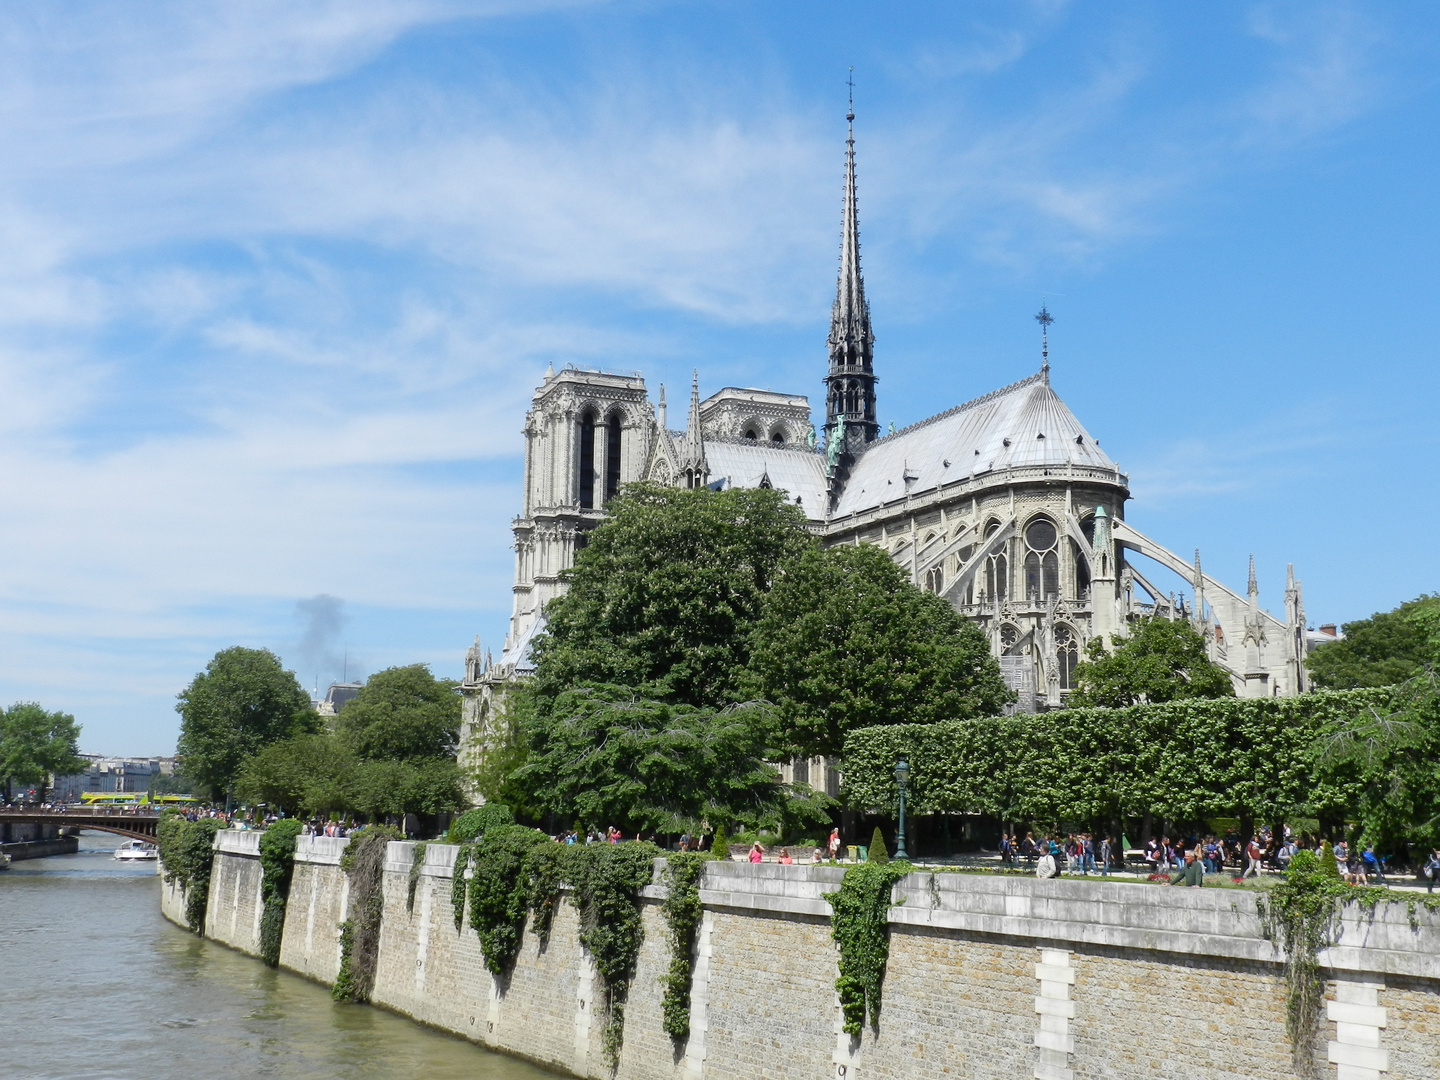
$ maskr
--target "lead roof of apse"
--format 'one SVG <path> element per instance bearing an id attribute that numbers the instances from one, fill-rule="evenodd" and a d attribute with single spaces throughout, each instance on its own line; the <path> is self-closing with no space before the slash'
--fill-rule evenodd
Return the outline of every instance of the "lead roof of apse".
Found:
<path id="1" fill-rule="evenodd" d="M 909 426 L 869 445 L 855 463 L 834 512 L 835 517 L 866 511 L 905 496 L 1009 467 L 1062 466 L 1071 464 L 1113 471 L 1117 468 L 1051 388 L 1046 374 L 1039 373 Z"/>
<path id="2" fill-rule="evenodd" d="M 792 503 L 796 501 L 809 519 L 823 520 L 826 502 L 826 484 L 823 455 L 811 450 L 791 445 L 779 445 L 763 441 L 723 438 L 705 438 L 704 447 L 711 485 L 724 478 L 726 487 L 759 488 L 767 477 L 772 488 L 787 492 Z"/>

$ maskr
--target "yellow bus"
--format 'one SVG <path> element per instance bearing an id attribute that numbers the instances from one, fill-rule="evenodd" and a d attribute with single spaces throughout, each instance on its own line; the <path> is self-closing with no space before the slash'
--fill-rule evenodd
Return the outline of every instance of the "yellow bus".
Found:
<path id="1" fill-rule="evenodd" d="M 83 805 L 128 807 L 133 806 L 174 806 L 179 807 L 197 805 L 200 800 L 194 796 L 169 794 L 153 795 L 148 792 L 82 792 L 79 797 Z"/>

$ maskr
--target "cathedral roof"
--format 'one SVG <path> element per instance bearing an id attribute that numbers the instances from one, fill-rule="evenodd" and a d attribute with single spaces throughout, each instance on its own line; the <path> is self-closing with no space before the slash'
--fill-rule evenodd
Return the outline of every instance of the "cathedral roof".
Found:
<path id="1" fill-rule="evenodd" d="M 814 520 L 823 519 L 826 501 L 826 484 L 823 455 L 805 448 L 744 439 L 706 438 L 705 450 L 711 484 L 724 478 L 725 487 L 760 488 L 767 479 L 770 487 L 787 492 L 792 502 L 797 499 L 806 516 Z"/>
<path id="2" fill-rule="evenodd" d="M 909 426 L 870 444 L 854 464 L 833 515 L 837 517 L 865 511 L 899 498 L 1009 467 L 1063 467 L 1069 464 L 1111 471 L 1118 469 L 1050 387 L 1047 375 L 1042 372 Z"/>

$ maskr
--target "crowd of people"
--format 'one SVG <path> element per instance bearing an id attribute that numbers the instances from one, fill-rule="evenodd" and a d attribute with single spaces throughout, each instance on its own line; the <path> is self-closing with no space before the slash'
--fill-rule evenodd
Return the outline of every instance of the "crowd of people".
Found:
<path id="1" fill-rule="evenodd" d="M 1231 873 L 1237 880 L 1258 879 L 1266 869 L 1283 873 L 1302 844 L 1287 826 L 1280 834 L 1264 827 L 1243 843 L 1237 834 L 1190 836 L 1176 843 L 1168 836 L 1151 837 L 1142 848 L 1126 851 L 1117 839 L 1083 832 L 1052 836 L 1002 833 L 999 845 L 1001 866 L 1017 867 L 1022 863 L 1043 877 L 1105 875 L 1137 864 L 1153 878 L 1168 878 L 1175 884 L 1199 884 L 1205 874 Z M 1348 884 L 1385 884 L 1386 856 L 1377 853 L 1373 844 L 1351 846 L 1341 839 L 1332 848 L 1340 874 Z M 1440 848 L 1434 849 L 1420 870 L 1430 892 L 1440 880 Z M 1323 850 L 1323 843 L 1315 842 L 1310 847 L 1318 856 Z"/>

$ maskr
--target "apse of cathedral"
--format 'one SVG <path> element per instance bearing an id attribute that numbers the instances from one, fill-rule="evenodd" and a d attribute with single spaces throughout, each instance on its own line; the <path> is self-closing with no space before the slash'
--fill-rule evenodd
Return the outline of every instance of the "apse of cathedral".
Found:
<path id="1" fill-rule="evenodd" d="M 1199 555 L 1184 560 L 1124 521 L 1129 479 L 1066 406 L 1051 386 L 1048 356 L 1049 311 L 1040 311 L 1041 364 L 1037 373 L 884 435 L 877 421 L 874 339 L 860 262 L 852 108 L 847 117 L 841 253 L 829 333 L 824 427 L 816 432 L 806 396 L 727 386 L 702 399 L 694 378 L 680 426 L 672 428 L 663 386 L 652 403 L 643 377 L 577 369 L 547 370 L 526 417 L 523 492 L 514 531 L 513 609 L 502 656 L 496 662 L 476 645 L 466 655 L 467 725 L 483 726 L 495 689 L 529 670 L 529 644 L 544 627 L 544 606 L 564 588 L 561 577 L 621 486 L 639 480 L 686 487 L 776 489 L 801 508 L 824 544 L 877 544 L 908 572 L 914 584 L 943 598 L 985 632 L 1022 712 L 1062 707 L 1088 640 L 1124 633 L 1140 618 L 1186 619 L 1197 629 L 1241 696 L 1289 696 L 1305 690 L 1306 633 L 1299 584 L 1287 573 L 1283 622 L 1261 608 L 1253 563 L 1244 595 L 1203 573 Z M 1153 585 L 1154 565 L 1173 571 L 1190 586 L 1189 603 Z"/>

